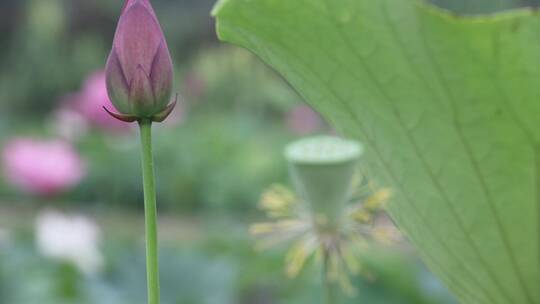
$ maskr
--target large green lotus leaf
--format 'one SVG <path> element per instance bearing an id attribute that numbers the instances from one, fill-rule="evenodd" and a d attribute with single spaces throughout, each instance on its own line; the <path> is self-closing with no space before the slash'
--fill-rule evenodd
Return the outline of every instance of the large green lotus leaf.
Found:
<path id="1" fill-rule="evenodd" d="M 366 160 L 374 160 L 370 172 L 396 191 L 388 211 L 414 244 L 428 265 L 464 303 L 509 304 L 540 303 L 539 243 L 540 129 L 540 17 L 534 11 L 524 10 L 483 17 L 462 18 L 410 0 L 222 0 L 214 10 L 220 39 L 248 48 L 283 75 L 299 93 L 330 121 L 340 132 L 363 141 L 367 147 Z"/>

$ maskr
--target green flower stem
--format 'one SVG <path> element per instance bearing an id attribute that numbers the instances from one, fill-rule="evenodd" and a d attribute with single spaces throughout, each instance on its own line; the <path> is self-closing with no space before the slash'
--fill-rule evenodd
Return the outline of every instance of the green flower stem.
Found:
<path id="1" fill-rule="evenodd" d="M 152 147 L 151 128 L 152 122 L 148 119 L 139 121 L 141 141 L 143 183 L 145 214 L 146 236 L 146 257 L 147 277 L 148 299 L 148 304 L 160 304 L 159 276 L 158 249 L 157 226 L 157 217 L 156 196 L 155 181 L 153 163 Z"/>
<path id="2" fill-rule="evenodd" d="M 323 277 L 324 293 L 325 304 L 339 304 L 339 288 L 338 283 L 331 279 L 330 274 L 329 256 L 327 252 L 323 252 Z"/>

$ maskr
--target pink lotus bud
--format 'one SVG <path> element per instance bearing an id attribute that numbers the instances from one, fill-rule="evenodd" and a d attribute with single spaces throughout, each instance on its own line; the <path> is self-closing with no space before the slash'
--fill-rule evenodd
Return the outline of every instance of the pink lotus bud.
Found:
<path id="1" fill-rule="evenodd" d="M 28 138 L 17 138 L 7 143 L 4 148 L 2 157 L 3 161 L 4 172 L 9 182 L 23 191 L 38 195 L 49 196 L 65 191 L 78 184 L 85 174 L 85 164 L 77 152 L 71 145 L 66 142 L 57 140 L 47 141 Z"/>
<path id="2" fill-rule="evenodd" d="M 106 71 L 107 88 L 109 96 L 119 114 L 108 112 L 116 118 L 127 122 L 131 122 L 142 119 L 149 119 L 160 122 L 164 120 L 173 110 L 176 102 L 168 105 L 171 97 L 173 77 L 173 68 L 171 58 L 166 41 L 157 18 L 154 12 L 149 0 L 127 0 L 121 14 L 115 35 L 112 49 L 107 62 Z"/>

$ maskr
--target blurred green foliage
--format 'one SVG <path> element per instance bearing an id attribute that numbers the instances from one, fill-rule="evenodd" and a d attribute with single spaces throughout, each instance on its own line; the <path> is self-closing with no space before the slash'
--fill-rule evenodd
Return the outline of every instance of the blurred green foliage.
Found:
<path id="1" fill-rule="evenodd" d="M 211 225 L 206 238 L 182 244 L 182 248 L 170 245 L 162 246 L 161 260 L 162 300 L 164 304 L 216 304 L 291 303 L 295 304 L 320 303 L 319 273 L 317 267 L 308 267 L 298 278 L 289 279 L 285 276 L 281 254 L 275 251 L 255 252 L 250 241 L 243 233 L 234 233 L 234 225 L 228 222 L 227 227 L 231 232 L 224 237 L 222 225 Z M 106 266 L 103 272 L 92 275 L 84 275 L 71 265 L 41 257 L 32 244 L 31 239 L 21 238 L 17 242 L 0 251 L 0 304 L 24 303 L 29 304 L 95 304 L 145 304 L 145 268 L 143 243 L 131 240 L 109 241 L 105 244 Z M 346 304 L 361 303 L 408 304 L 454 304 L 453 300 L 434 278 L 425 271 L 414 257 L 399 250 L 369 252 L 364 267 L 370 274 L 370 278 L 357 278 L 356 285 L 359 289 L 358 297 L 346 300 Z"/>

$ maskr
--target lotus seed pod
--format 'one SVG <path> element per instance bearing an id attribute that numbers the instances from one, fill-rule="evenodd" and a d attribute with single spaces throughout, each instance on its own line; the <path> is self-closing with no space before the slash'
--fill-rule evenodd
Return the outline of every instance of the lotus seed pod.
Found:
<path id="1" fill-rule="evenodd" d="M 362 146 L 357 142 L 329 136 L 302 139 L 287 146 L 285 154 L 289 164 L 290 173 L 297 191 L 310 206 L 314 220 L 319 229 L 338 229 L 340 220 L 343 214 L 346 203 L 350 196 L 352 180 L 357 162 L 362 153 Z"/>

